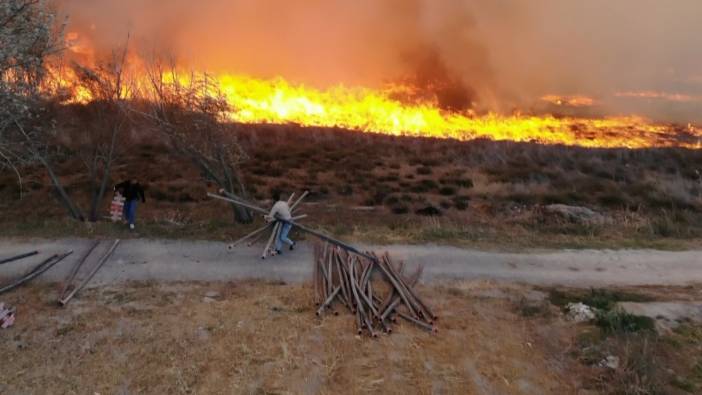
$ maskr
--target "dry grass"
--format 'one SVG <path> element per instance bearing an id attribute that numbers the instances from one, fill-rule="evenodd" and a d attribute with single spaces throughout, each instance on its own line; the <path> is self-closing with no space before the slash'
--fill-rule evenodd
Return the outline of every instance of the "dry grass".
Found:
<path id="1" fill-rule="evenodd" d="M 404 138 L 325 129 L 264 125 L 241 126 L 240 139 L 252 158 L 243 167 L 246 184 L 253 198 L 267 201 L 274 190 L 288 193 L 310 189 L 309 201 L 320 205 L 308 207 L 320 227 L 341 227 L 345 234 L 372 235 L 366 241 L 389 238 L 405 242 L 444 242 L 454 244 L 505 244 L 509 247 L 586 246 L 668 246 L 680 248 L 702 244 L 702 179 L 697 171 L 702 171 L 702 150 L 664 149 L 627 150 L 623 149 L 604 150 L 483 141 L 461 142 L 447 140 Z M 117 181 L 136 173 L 147 185 L 148 204 L 139 207 L 140 218 L 154 230 L 143 235 L 168 237 L 181 234 L 199 238 L 225 238 L 232 211 L 206 197 L 206 192 L 216 187 L 202 180 L 197 169 L 186 159 L 170 152 L 157 137 L 144 134 L 131 143 L 134 147 L 121 157 L 112 177 Z M 22 201 L 12 172 L 0 173 L 0 223 L 10 234 L 31 235 L 37 228 L 51 227 L 66 214 L 52 197 L 48 181 L 41 168 L 26 168 Z M 601 226 L 590 226 L 543 216 L 542 206 L 553 203 L 587 206 L 602 213 L 611 221 Z M 87 201 L 87 183 L 78 160 L 66 154 L 60 161 L 59 173 L 79 201 Z M 441 229 L 423 227 L 427 214 L 437 214 L 442 218 Z M 197 229 L 179 229 L 168 224 L 193 224 Z M 357 206 L 371 206 L 373 211 L 357 212 Z"/>
<path id="2" fill-rule="evenodd" d="M 1 332 L 0 352 L 6 362 L 0 365 L 0 393 L 39 393 L 50 389 L 56 393 L 368 393 L 571 393 L 575 382 L 567 365 L 550 358 L 534 328 L 535 322 L 526 321 L 514 312 L 508 299 L 473 296 L 495 285 L 422 289 L 441 316 L 440 334 L 433 335 L 403 323 L 390 335 L 374 340 L 355 336 L 353 321 L 346 315 L 330 316 L 321 320 L 315 319 L 309 287 L 256 283 L 233 283 L 229 284 L 135 284 L 119 287 L 105 287 L 84 292 L 64 310 L 54 306 L 55 286 L 38 286 L 20 289 L 4 299 L 18 306 L 18 320 L 13 328 Z M 203 297 L 209 290 L 221 293 L 214 302 Z"/>

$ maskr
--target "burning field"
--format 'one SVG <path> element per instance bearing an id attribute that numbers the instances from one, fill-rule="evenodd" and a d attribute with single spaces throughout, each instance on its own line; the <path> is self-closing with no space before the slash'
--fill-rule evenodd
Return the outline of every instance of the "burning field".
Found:
<path id="1" fill-rule="evenodd" d="M 255 6 L 239 1 L 219 1 L 197 6 L 179 0 L 165 9 L 135 1 L 119 2 L 104 0 L 88 6 L 74 0 L 59 1 L 60 14 L 70 17 L 65 36 L 67 46 L 60 63 L 52 68 L 50 88 L 66 102 L 85 103 L 97 99 L 71 65 L 78 65 L 100 70 L 120 68 L 122 97 L 150 99 L 154 94 L 154 83 L 198 84 L 207 80 L 207 93 L 224 97 L 229 106 L 225 120 L 250 124 L 266 123 L 339 128 L 401 136 L 450 138 L 460 140 L 486 139 L 596 147 L 677 147 L 700 148 L 702 132 L 696 125 L 702 104 L 694 59 L 683 59 L 669 48 L 670 42 L 689 42 L 688 31 L 675 31 L 666 36 L 656 36 L 646 43 L 652 64 L 635 63 L 623 57 L 591 68 L 593 61 L 617 50 L 614 43 L 593 45 L 589 38 L 571 38 L 568 49 L 552 31 L 540 31 L 536 26 L 546 19 L 554 30 L 603 29 L 615 35 L 613 21 L 596 15 L 589 7 L 548 5 L 544 0 L 527 10 L 515 2 L 504 9 L 454 0 L 437 4 L 424 0 L 371 2 L 355 5 L 310 4 L 305 2 L 278 2 Z M 646 24 L 654 20 L 679 18 L 688 6 L 683 4 L 675 13 L 660 15 L 651 10 L 639 10 L 640 16 L 631 21 L 633 31 L 647 36 Z M 644 45 L 634 35 L 615 36 L 630 52 Z M 660 76 L 658 55 L 665 58 L 676 75 L 668 78 Z M 584 14 L 583 21 L 569 27 L 568 18 Z M 539 39 L 554 42 L 553 48 L 540 47 Z M 624 13 L 631 5 L 629 0 L 616 8 Z"/>

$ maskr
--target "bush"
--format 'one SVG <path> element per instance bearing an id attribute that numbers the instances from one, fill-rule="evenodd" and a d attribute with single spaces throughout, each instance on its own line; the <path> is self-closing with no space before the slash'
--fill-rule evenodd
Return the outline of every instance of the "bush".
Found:
<path id="1" fill-rule="evenodd" d="M 439 193 L 442 195 L 448 196 L 453 195 L 456 193 L 456 189 L 452 187 L 443 187 L 439 189 Z"/>
<path id="2" fill-rule="evenodd" d="M 418 215 L 427 216 L 439 216 L 443 213 L 437 208 L 433 206 L 426 206 L 426 207 L 417 210 L 414 212 Z"/>
<path id="3" fill-rule="evenodd" d="M 409 210 L 408 206 L 400 204 L 396 205 L 391 208 L 391 213 L 399 215 L 406 214 L 410 211 Z"/>
<path id="4" fill-rule="evenodd" d="M 631 333 L 645 331 L 654 331 L 655 327 L 655 323 L 653 319 L 649 317 L 635 315 L 619 310 L 611 310 L 598 313 L 596 320 L 596 325 L 602 329 L 606 334 L 614 334 Z"/>
<path id="5" fill-rule="evenodd" d="M 425 166 L 421 166 L 417 168 L 417 174 L 424 175 L 428 175 L 432 174 L 432 169 L 429 167 Z"/>
<path id="6" fill-rule="evenodd" d="M 425 193 L 429 192 L 438 188 L 438 184 L 435 181 L 431 180 L 422 180 L 418 182 L 413 186 L 412 185 L 411 191 L 417 193 Z"/>
<path id="7" fill-rule="evenodd" d="M 459 210 L 465 210 L 468 208 L 469 204 L 470 197 L 466 196 L 457 196 L 453 198 L 453 203 L 455 208 Z"/>

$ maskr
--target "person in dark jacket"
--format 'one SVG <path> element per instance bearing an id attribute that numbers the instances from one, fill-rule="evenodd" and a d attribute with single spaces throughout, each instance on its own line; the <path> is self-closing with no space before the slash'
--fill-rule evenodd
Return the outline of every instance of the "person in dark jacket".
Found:
<path id="1" fill-rule="evenodd" d="M 145 204 L 145 197 L 144 190 L 140 183 L 135 179 L 130 179 L 115 185 L 114 190 L 120 192 L 125 199 L 124 206 L 124 216 L 129 225 L 129 228 L 133 230 L 135 226 L 137 203 L 139 199 Z"/>

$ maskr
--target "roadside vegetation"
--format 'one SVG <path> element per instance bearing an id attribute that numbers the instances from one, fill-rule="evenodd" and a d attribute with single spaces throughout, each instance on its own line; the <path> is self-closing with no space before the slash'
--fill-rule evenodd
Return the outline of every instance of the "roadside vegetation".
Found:
<path id="1" fill-rule="evenodd" d="M 287 193 L 311 190 L 305 211 L 312 216 L 308 221 L 337 235 L 364 242 L 442 243 L 490 247 L 625 247 L 686 248 L 698 246 L 702 233 L 702 182 L 696 170 L 702 167 L 702 152 L 682 149 L 608 150 L 484 141 L 462 142 L 443 140 L 394 137 L 337 130 L 267 125 L 233 125 L 227 129 L 247 156 L 235 164 L 241 178 L 231 186 L 241 185 L 252 200 L 267 201 L 275 190 Z M 252 225 L 235 225 L 221 214 L 222 205 L 207 198 L 207 191 L 216 191 L 221 184 L 205 174 L 189 154 L 173 149 L 172 140 L 146 122 L 133 123 L 129 149 L 117 158 L 110 175 L 111 182 L 136 174 L 147 187 L 148 204 L 140 206 L 140 235 L 152 237 L 183 237 L 225 239 L 246 233 Z M 0 212 L 8 212 L 0 220 L 9 235 L 55 234 L 78 235 L 93 232 L 108 234 L 118 231 L 108 224 L 80 225 L 64 220 L 65 212 L 51 197 L 56 191 L 40 166 L 23 166 L 22 191 L 10 169 L 0 172 Z M 89 203 L 91 181 L 69 140 L 61 146 L 67 151 L 56 161 L 56 172 L 66 189 L 74 194 L 78 205 Z M 92 120 L 79 121 L 71 115 L 81 107 L 59 111 L 57 127 L 81 131 Z M 551 204 L 584 207 L 596 213 L 590 218 L 571 217 L 546 209 Z M 103 196 L 100 213 L 106 215 L 111 196 Z"/>

